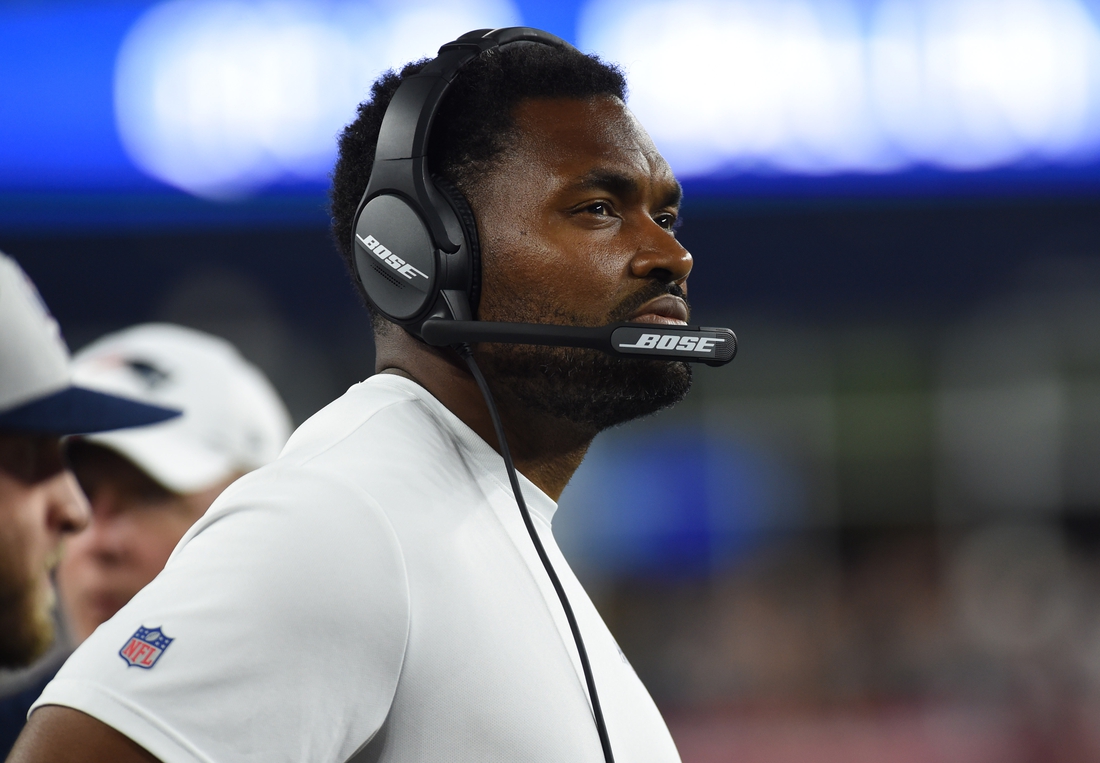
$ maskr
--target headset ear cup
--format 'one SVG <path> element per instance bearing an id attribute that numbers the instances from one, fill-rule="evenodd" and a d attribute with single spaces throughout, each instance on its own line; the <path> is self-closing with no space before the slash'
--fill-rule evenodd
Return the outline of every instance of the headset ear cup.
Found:
<path id="1" fill-rule="evenodd" d="M 447 179 L 434 173 L 432 178 L 436 187 L 449 202 L 461 226 L 467 249 L 470 266 L 470 283 L 468 291 L 471 315 L 476 316 L 480 298 L 481 278 L 481 254 L 476 220 L 472 210 L 461 191 Z"/>
<path id="2" fill-rule="evenodd" d="M 438 286 L 437 253 L 429 231 L 417 209 L 405 198 L 396 194 L 382 193 L 369 200 L 358 214 L 353 245 L 357 273 L 364 290 L 373 307 L 386 318 L 402 326 L 414 321 L 436 302 Z"/>

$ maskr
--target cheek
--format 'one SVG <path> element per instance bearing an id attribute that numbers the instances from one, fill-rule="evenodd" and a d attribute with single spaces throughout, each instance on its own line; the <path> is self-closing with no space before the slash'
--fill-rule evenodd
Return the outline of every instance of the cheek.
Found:
<path id="1" fill-rule="evenodd" d="M 26 549 L 19 534 L 10 526 L 6 527 L 0 526 L 0 599 L 6 598 L 10 591 L 21 590 L 24 586 L 29 573 L 29 565 L 26 559 Z"/>
<path id="2" fill-rule="evenodd" d="M 101 573 L 101 566 L 98 560 L 98 554 L 105 547 L 104 539 L 99 527 L 94 526 L 95 519 L 86 529 L 75 535 L 67 537 L 63 542 L 60 561 L 56 573 L 58 585 L 62 592 L 78 590 L 98 580 Z"/>
<path id="3" fill-rule="evenodd" d="M 482 257 L 482 290 L 478 317 L 484 320 L 507 319 L 518 311 L 532 319 L 558 314 L 598 322 L 606 314 L 626 280 L 626 261 L 614 248 L 614 230 L 593 232 L 577 225 L 559 211 L 547 209 L 545 201 L 546 188 L 531 185 L 526 196 L 517 191 L 508 197 L 488 193 L 481 197 L 471 197 L 470 201 L 478 220 Z M 516 170 L 520 174 L 531 175 L 525 170 Z"/>
<path id="4" fill-rule="evenodd" d="M 46 519 L 48 496 L 40 484 L 30 488 L 16 481 L 11 484 L 0 484 L 0 574 L 4 575 L 7 582 L 29 581 L 45 569 L 53 545 Z"/>
<path id="5" fill-rule="evenodd" d="M 623 263 L 593 244 L 591 240 L 560 233 L 556 236 L 519 230 L 510 235 L 493 240 L 496 245 L 487 250 L 482 283 L 481 319 L 489 319 L 510 313 L 510 306 L 518 304 L 527 306 L 527 312 L 556 313 L 598 321 L 616 301 L 616 295 L 625 281 Z"/>
<path id="6" fill-rule="evenodd" d="M 154 521 L 146 522 L 137 535 L 140 539 L 140 543 L 135 544 L 135 557 L 144 571 L 151 578 L 160 572 L 171 553 L 191 524 L 181 517 L 170 514 L 162 514 L 155 517 Z"/>

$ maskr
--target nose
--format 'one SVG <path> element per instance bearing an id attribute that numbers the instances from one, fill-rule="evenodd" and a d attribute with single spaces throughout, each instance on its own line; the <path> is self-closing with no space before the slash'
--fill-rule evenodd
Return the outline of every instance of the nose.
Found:
<path id="1" fill-rule="evenodd" d="M 78 532 L 88 525 L 90 514 L 90 507 L 73 474 L 66 469 L 50 478 L 50 483 L 46 488 L 48 492 L 47 521 L 50 529 L 58 535 Z"/>
<path id="2" fill-rule="evenodd" d="M 123 511 L 125 500 L 123 494 L 109 480 L 102 480 L 93 484 L 87 493 L 91 512 L 91 519 L 86 530 L 68 544 L 66 557 L 76 554 L 89 554 L 100 559 L 118 559 L 123 555 L 132 531 L 130 524 L 122 520 L 127 516 Z"/>
<path id="3" fill-rule="evenodd" d="M 669 231 L 650 218 L 644 228 L 644 237 L 630 264 L 632 275 L 639 278 L 654 278 L 664 283 L 674 283 L 686 288 L 686 281 L 693 266 L 693 257 Z"/>

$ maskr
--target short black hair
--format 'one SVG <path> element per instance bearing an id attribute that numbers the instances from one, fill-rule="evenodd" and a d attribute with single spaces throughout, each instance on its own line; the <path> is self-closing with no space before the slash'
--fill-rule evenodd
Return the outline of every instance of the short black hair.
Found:
<path id="1" fill-rule="evenodd" d="M 429 168 L 466 193 L 509 145 L 515 134 L 514 110 L 523 100 L 539 98 L 587 99 L 606 95 L 626 100 L 626 80 L 621 70 L 591 55 L 538 43 L 518 42 L 485 53 L 465 66 L 448 92 L 433 125 L 429 148 Z M 372 85 L 370 99 L 358 105 L 357 118 L 342 131 L 338 143 L 338 156 L 332 175 L 330 205 L 333 239 L 365 301 L 365 296 L 354 277 L 355 265 L 351 240 L 355 213 L 365 190 L 373 165 L 376 144 L 385 111 L 402 80 L 420 71 L 428 62 L 428 58 L 405 65 L 399 73 L 389 70 Z"/>

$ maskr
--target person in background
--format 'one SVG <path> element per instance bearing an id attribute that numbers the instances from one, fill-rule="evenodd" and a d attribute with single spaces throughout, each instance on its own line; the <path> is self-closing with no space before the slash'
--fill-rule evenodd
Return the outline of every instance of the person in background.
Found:
<path id="1" fill-rule="evenodd" d="M 92 390 L 73 383 L 69 353 L 55 322 L 29 279 L 15 261 L 0 252 L 0 667 L 9 671 L 27 666 L 45 652 L 54 639 L 53 611 L 54 591 L 50 573 L 58 558 L 63 536 L 82 530 L 89 518 L 88 505 L 66 465 L 62 450 L 62 435 L 158 423 L 179 415 L 179 410 Z M 13 742 L 23 719 L 17 715 L 15 731 L 8 731 L 8 706 L 0 702 L 0 748 Z M 38 695 L 24 697 L 22 713 Z"/>
<path id="2" fill-rule="evenodd" d="M 91 523 L 68 542 L 58 569 L 58 587 L 64 617 L 76 646 L 160 573 L 176 544 L 223 490 L 238 477 L 276 458 L 290 434 L 290 416 L 268 379 L 227 341 L 195 330 L 167 324 L 144 324 L 104 337 L 81 351 L 75 358 L 75 376 L 89 386 L 183 409 L 180 419 L 140 430 L 89 435 L 69 440 L 66 450 L 71 466 L 91 506 Z"/>
<path id="3" fill-rule="evenodd" d="M 178 541 L 224 489 L 239 476 L 276 458 L 289 434 L 291 419 L 270 382 L 227 341 L 195 330 L 167 324 L 145 324 L 103 337 L 75 355 L 72 375 L 85 387 L 184 411 L 179 418 L 139 429 L 69 437 L 64 446 L 65 456 L 90 506 L 89 526 L 66 541 L 56 574 L 64 631 L 47 658 L 15 691 L 0 697 L 0 757 L 6 756 L 24 723 L 28 709 L 60 667 L 69 653 L 159 573 Z"/>

